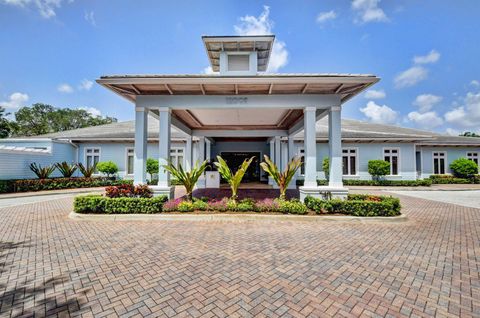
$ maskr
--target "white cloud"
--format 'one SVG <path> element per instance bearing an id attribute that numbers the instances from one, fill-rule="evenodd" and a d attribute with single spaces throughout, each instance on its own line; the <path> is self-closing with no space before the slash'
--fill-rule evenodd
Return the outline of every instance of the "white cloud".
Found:
<path id="1" fill-rule="evenodd" d="M 211 66 L 208 66 L 204 68 L 203 71 L 204 74 L 214 74 L 217 72 L 214 72 Z"/>
<path id="2" fill-rule="evenodd" d="M 376 90 L 370 89 L 372 90 L 368 90 L 364 95 L 365 98 L 370 99 L 382 99 L 386 97 L 386 94 L 384 90 Z"/>
<path id="3" fill-rule="evenodd" d="M 8 97 L 10 98 L 6 101 L 0 102 L 0 106 L 1 106 L 7 109 L 17 109 L 25 105 L 25 103 L 29 100 L 29 96 L 26 94 L 18 92 L 15 92 Z"/>
<path id="4" fill-rule="evenodd" d="M 432 109 L 434 105 L 435 105 L 442 101 L 443 97 L 431 94 L 420 94 L 422 95 L 418 95 L 413 103 L 413 105 L 418 107 L 420 112 L 424 113 Z"/>
<path id="5" fill-rule="evenodd" d="M 352 9 L 356 14 L 355 22 L 358 23 L 381 22 L 385 22 L 389 21 L 388 17 L 383 10 L 379 6 L 380 0 L 353 0 L 351 6 Z"/>
<path id="6" fill-rule="evenodd" d="M 330 10 L 332 11 L 320 12 L 318 15 L 316 19 L 316 22 L 320 24 L 322 24 L 328 21 L 333 20 L 338 16 L 334 10 Z"/>
<path id="7" fill-rule="evenodd" d="M 92 83 L 94 82 L 87 79 L 83 79 L 79 85 L 78 88 L 80 90 L 84 90 L 88 91 L 92 88 L 94 83 Z"/>
<path id="8" fill-rule="evenodd" d="M 102 115 L 101 111 L 96 108 L 92 107 L 79 107 L 79 109 L 84 110 L 91 114 L 93 116 L 102 116 Z"/>
<path id="9" fill-rule="evenodd" d="M 472 80 L 470 83 L 470 85 L 476 87 L 480 87 L 480 82 L 477 80 Z"/>
<path id="10" fill-rule="evenodd" d="M 443 119 L 437 115 L 437 113 L 432 111 L 421 113 L 414 111 L 416 112 L 410 112 L 407 116 L 409 120 L 413 122 L 418 126 L 421 128 L 432 128 L 437 127 L 443 124 Z"/>
<path id="11" fill-rule="evenodd" d="M 421 56 L 416 56 L 413 58 L 413 62 L 416 64 L 429 64 L 436 63 L 440 58 L 440 53 L 437 51 L 433 49 L 427 55 Z"/>
<path id="12" fill-rule="evenodd" d="M 425 68 L 421 66 L 412 66 L 412 67 L 404 71 L 396 76 L 394 80 L 395 86 L 397 88 L 409 87 L 414 85 L 421 81 L 426 79 L 428 76 L 428 70 Z"/>
<path id="13" fill-rule="evenodd" d="M 84 14 L 84 18 L 87 22 L 93 26 L 96 26 L 96 22 L 94 14 L 94 11 L 85 11 Z"/>
<path id="14" fill-rule="evenodd" d="M 272 34 L 272 30 L 275 23 L 269 18 L 270 10 L 268 6 L 264 6 L 264 10 L 258 17 L 247 15 L 243 17 L 240 17 L 240 24 L 234 26 L 235 33 L 239 35 L 267 35 Z M 274 43 L 271 54 L 267 72 L 276 72 L 288 63 L 288 53 L 285 42 L 277 40 Z"/>
<path id="15" fill-rule="evenodd" d="M 474 127 L 478 128 L 480 125 L 480 93 L 475 94 L 475 93 L 468 92 L 466 96 L 463 98 L 463 102 L 461 106 L 456 107 L 452 110 L 444 114 L 445 120 L 449 123 L 454 124 L 460 127 Z"/>
<path id="16" fill-rule="evenodd" d="M 369 101 L 365 107 L 359 110 L 371 121 L 375 123 L 388 124 L 394 123 L 397 119 L 398 113 L 386 105 L 381 106 L 376 104 L 374 101 Z"/>
<path id="17" fill-rule="evenodd" d="M 41 16 L 47 19 L 52 18 L 56 16 L 56 10 L 61 7 L 64 0 L 0 0 L 0 3 L 5 3 L 3 4 L 11 5 L 23 8 L 34 8 L 39 12 Z M 68 0 L 69 3 L 73 2 L 72 0 Z"/>
<path id="18" fill-rule="evenodd" d="M 462 133 L 460 131 L 452 128 L 447 128 L 445 132 L 449 135 L 454 136 L 458 136 Z"/>
<path id="19" fill-rule="evenodd" d="M 69 84 L 63 83 L 64 84 L 60 84 L 57 88 L 58 91 L 62 93 L 70 93 L 74 92 L 74 89 Z"/>

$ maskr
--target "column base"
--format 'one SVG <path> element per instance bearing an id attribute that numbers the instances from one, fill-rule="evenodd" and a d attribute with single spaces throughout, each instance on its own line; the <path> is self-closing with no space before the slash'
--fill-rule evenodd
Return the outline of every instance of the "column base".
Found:
<path id="1" fill-rule="evenodd" d="M 348 188 L 340 187 L 321 186 L 313 187 L 307 187 L 303 186 L 299 188 L 300 196 L 300 200 L 302 203 L 307 196 L 311 196 L 315 198 L 325 199 L 329 199 L 331 194 L 331 199 L 346 199 L 348 194 Z"/>
<path id="2" fill-rule="evenodd" d="M 175 187 L 173 186 L 150 186 L 153 192 L 153 196 L 155 197 L 165 195 L 169 198 L 167 199 L 173 199 L 174 197 L 174 191 Z"/>

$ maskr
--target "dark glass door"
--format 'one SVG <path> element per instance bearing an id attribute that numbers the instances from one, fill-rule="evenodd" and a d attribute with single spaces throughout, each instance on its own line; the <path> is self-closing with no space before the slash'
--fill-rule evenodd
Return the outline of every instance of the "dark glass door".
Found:
<path id="1" fill-rule="evenodd" d="M 235 173 L 241 165 L 245 159 L 248 159 L 252 157 L 255 157 L 249 167 L 242 180 L 242 182 L 251 182 L 260 181 L 260 175 L 261 173 L 259 164 L 260 154 L 259 152 L 222 152 L 221 156 L 227 163 L 230 169 Z"/>

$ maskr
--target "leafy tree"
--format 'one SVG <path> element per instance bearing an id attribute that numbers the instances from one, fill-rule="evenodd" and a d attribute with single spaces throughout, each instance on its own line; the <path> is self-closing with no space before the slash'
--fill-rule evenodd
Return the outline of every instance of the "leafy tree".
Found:
<path id="1" fill-rule="evenodd" d="M 472 132 L 467 132 L 469 131 L 465 132 L 459 136 L 472 137 L 480 137 L 480 135 L 476 133 Z"/>
<path id="2" fill-rule="evenodd" d="M 329 177 L 329 159 L 328 157 L 324 157 L 322 164 L 322 168 L 324 172 L 325 176 L 325 177 L 328 181 Z"/>
<path id="3" fill-rule="evenodd" d="M 117 165 L 115 162 L 111 161 L 105 161 L 101 162 L 98 162 L 96 168 L 97 166 L 97 170 L 105 174 L 109 177 L 111 177 L 115 175 L 118 171 L 119 170 Z"/>
<path id="4" fill-rule="evenodd" d="M 148 158 L 146 164 L 146 170 L 150 175 L 151 180 L 153 180 L 153 175 L 159 172 L 159 161 L 155 159 L 151 158 Z"/>
<path id="5" fill-rule="evenodd" d="M 381 176 L 382 177 L 389 174 L 390 172 L 390 163 L 384 160 L 372 160 L 368 161 L 368 171 L 374 180 L 379 180 Z"/>
<path id="6" fill-rule="evenodd" d="M 6 118 L 4 117 L 9 115 L 9 113 L 6 113 L 4 108 L 0 106 L 0 138 L 5 138 L 9 136 L 10 136 L 12 129 L 12 125 L 10 121 Z"/>
<path id="7" fill-rule="evenodd" d="M 473 161 L 466 158 L 459 158 L 455 160 L 450 164 L 450 168 L 455 176 L 461 178 L 470 178 L 479 172 L 478 168 L 479 169 L 477 164 Z"/>
<path id="8" fill-rule="evenodd" d="M 226 162 L 219 156 L 217 156 L 217 162 L 214 163 L 218 170 L 220 174 L 230 186 L 232 193 L 231 200 L 236 204 L 238 188 L 244 175 L 246 172 L 249 166 L 255 157 L 251 157 L 250 159 L 245 159 L 244 161 L 234 175 Z"/>
<path id="9" fill-rule="evenodd" d="M 166 165 L 161 166 L 173 175 L 172 176 L 176 178 L 180 184 L 181 184 L 185 187 L 186 191 L 187 200 L 192 202 L 193 196 L 193 190 L 198 180 L 203 174 L 207 166 L 208 162 L 209 161 L 205 160 L 199 166 L 197 161 L 190 171 L 185 171 L 180 163 L 177 168 L 171 161 Z"/>
<path id="10" fill-rule="evenodd" d="M 271 161 L 267 155 L 264 155 L 265 162 L 260 163 L 260 165 L 264 171 L 268 173 L 277 184 L 279 186 L 280 194 L 280 200 L 286 200 L 286 191 L 289 184 L 297 171 L 302 165 L 301 158 L 297 157 L 292 159 L 287 165 L 287 166 L 282 173 L 275 164 Z"/>
<path id="11" fill-rule="evenodd" d="M 16 125 L 15 134 L 21 136 L 32 136 L 56 132 L 99 125 L 111 123 L 117 121 L 117 118 L 109 117 L 94 116 L 85 110 L 81 109 L 59 108 L 46 104 L 41 103 L 37 103 L 29 107 L 22 107 L 15 113 Z"/>

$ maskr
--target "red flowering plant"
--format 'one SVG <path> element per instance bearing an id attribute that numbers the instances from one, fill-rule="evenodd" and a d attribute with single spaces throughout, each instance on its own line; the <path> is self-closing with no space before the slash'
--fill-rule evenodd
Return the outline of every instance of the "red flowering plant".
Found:
<path id="1" fill-rule="evenodd" d="M 150 198 L 154 195 L 152 191 L 147 185 L 142 185 L 134 186 L 130 184 L 122 184 L 124 185 L 106 187 L 105 192 L 106 196 L 110 198 L 129 197 L 133 197 Z"/>

